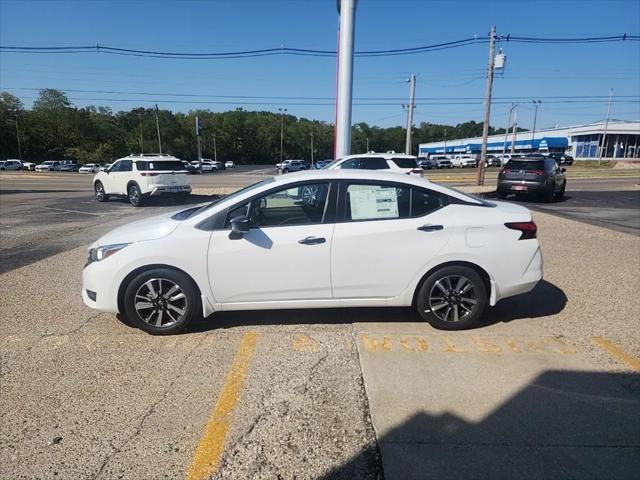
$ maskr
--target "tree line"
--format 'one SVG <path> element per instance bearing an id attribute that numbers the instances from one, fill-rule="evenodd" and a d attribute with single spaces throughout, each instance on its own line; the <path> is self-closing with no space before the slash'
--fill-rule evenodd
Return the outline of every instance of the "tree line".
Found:
<path id="1" fill-rule="evenodd" d="M 17 158 L 37 162 L 48 160 L 72 159 L 80 163 L 105 163 L 132 153 L 158 153 L 155 109 L 143 108 L 114 112 L 108 107 L 74 107 L 62 90 L 46 89 L 40 91 L 31 109 L 26 109 L 20 99 L 6 92 L 0 92 L 0 159 Z M 184 113 L 161 109 L 157 111 L 163 153 L 174 155 L 185 160 L 197 160 L 197 144 L 194 117 L 199 116 L 203 129 L 203 158 L 214 158 L 214 143 L 218 160 L 231 160 L 240 164 L 272 164 L 280 160 L 280 143 L 281 121 L 283 130 L 283 158 L 288 159 L 310 159 L 312 136 L 314 160 L 333 158 L 334 126 L 330 123 L 266 111 L 250 111 L 239 108 L 225 112 L 214 112 L 199 109 Z M 400 126 L 384 128 L 362 122 L 352 126 L 352 152 L 404 150 L 406 129 Z M 482 134 L 482 123 L 471 121 L 454 125 L 443 125 L 423 122 L 413 128 L 414 154 L 419 143 L 477 136 Z M 504 129 L 490 129 L 490 134 L 504 133 Z"/>

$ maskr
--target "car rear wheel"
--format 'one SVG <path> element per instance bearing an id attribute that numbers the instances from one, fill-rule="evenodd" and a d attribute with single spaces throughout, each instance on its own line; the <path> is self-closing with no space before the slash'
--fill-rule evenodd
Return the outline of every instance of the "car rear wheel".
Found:
<path id="1" fill-rule="evenodd" d="M 195 320 L 201 317 L 201 307 L 198 289 L 192 280 L 184 273 L 174 270 L 161 268 L 146 271 L 137 276 L 130 282 L 125 291 L 123 303 L 126 317 L 134 325 L 146 332 L 155 335 L 165 335 L 179 333 Z"/>
<path id="2" fill-rule="evenodd" d="M 548 190 L 543 193 L 542 194 L 542 199 L 545 203 L 549 203 L 553 202 L 555 194 L 555 185 L 552 185 Z"/>
<path id="3" fill-rule="evenodd" d="M 564 197 L 566 186 L 566 181 L 562 186 L 560 190 L 556 193 L 555 198 L 558 200 L 562 200 Z"/>
<path id="4" fill-rule="evenodd" d="M 94 185 L 94 192 L 96 200 L 100 202 L 104 202 L 108 200 L 109 197 L 105 192 L 103 184 L 99 181 L 97 181 Z"/>
<path id="5" fill-rule="evenodd" d="M 448 266 L 440 269 L 429 275 L 422 284 L 418 293 L 416 304 L 419 314 L 435 328 L 446 330 L 460 330 L 468 328 L 476 322 L 482 314 L 487 304 L 487 293 L 485 285 L 479 274 L 470 267 L 462 266 Z"/>
<path id="6" fill-rule="evenodd" d="M 144 201 L 144 198 L 141 192 L 139 187 L 135 184 L 131 184 L 128 188 L 128 199 L 131 205 L 135 207 L 139 207 L 143 205 Z"/>

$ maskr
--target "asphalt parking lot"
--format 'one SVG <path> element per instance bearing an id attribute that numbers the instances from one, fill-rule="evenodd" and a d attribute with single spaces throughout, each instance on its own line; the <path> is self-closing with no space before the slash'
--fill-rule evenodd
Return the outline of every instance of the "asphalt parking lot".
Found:
<path id="1" fill-rule="evenodd" d="M 87 244 L 116 225 L 180 206 L 164 200 L 138 210 L 117 199 L 105 205 L 92 201 L 90 186 L 77 175 L 52 179 L 0 175 L 1 268 L 0 279 L 0 478 L 189 478 L 386 478 L 390 479 L 427 478 L 634 478 L 640 466 L 640 342 L 635 302 L 640 286 L 640 241 L 634 215 L 638 211 L 637 178 L 570 181 L 566 203 L 532 205 L 545 260 L 545 279 L 532 293 L 505 300 L 487 311 L 481 327 L 464 333 L 435 331 L 409 309 L 345 309 L 310 311 L 230 312 L 215 314 L 184 335 L 159 338 L 135 330 L 114 315 L 97 313 L 84 307 L 79 294 Z M 194 182 L 217 182 L 232 186 L 269 173 L 253 170 L 198 177 Z"/>

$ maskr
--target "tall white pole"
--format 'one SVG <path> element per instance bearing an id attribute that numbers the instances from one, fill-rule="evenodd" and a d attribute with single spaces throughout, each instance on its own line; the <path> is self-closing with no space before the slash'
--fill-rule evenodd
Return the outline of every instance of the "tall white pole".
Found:
<path id="1" fill-rule="evenodd" d="M 601 147 L 600 149 L 598 161 L 598 165 L 600 165 L 604 154 L 605 154 L 605 144 L 609 121 L 610 117 L 612 97 L 613 93 L 613 89 L 611 89 L 609 97 L 607 115 L 605 126 L 603 134 Z M 615 146 L 614 148 L 614 156 L 615 154 Z"/>
<path id="2" fill-rule="evenodd" d="M 409 80 L 410 86 L 410 93 L 408 110 L 407 115 L 407 124 L 405 148 L 405 154 L 410 156 L 412 149 L 412 136 L 413 116 L 415 93 L 415 88 L 416 76 L 412 74 Z"/>
<path id="3" fill-rule="evenodd" d="M 339 0 L 338 6 L 340 18 L 339 35 L 337 77 L 336 120 L 334 154 L 335 159 L 351 154 L 351 128 L 352 106 L 354 41 L 355 19 L 357 0 Z"/>
<path id="4" fill-rule="evenodd" d="M 158 106 L 156 103 L 155 108 L 155 116 L 157 132 L 159 154 L 162 155 L 162 150 L 161 137 L 159 125 L 158 112 Z"/>

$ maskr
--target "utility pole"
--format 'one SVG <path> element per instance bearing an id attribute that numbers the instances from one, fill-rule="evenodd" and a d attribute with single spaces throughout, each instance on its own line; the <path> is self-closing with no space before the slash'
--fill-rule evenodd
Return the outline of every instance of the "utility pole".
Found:
<path id="1" fill-rule="evenodd" d="M 366 137 L 366 152 L 368 153 L 370 151 L 369 148 L 369 139 L 370 138 Z"/>
<path id="2" fill-rule="evenodd" d="M 533 123 L 532 140 L 532 149 L 533 147 L 533 141 L 535 138 L 536 127 L 537 119 L 537 114 L 539 105 L 543 102 L 540 100 L 532 100 L 532 101 L 534 105 L 534 119 Z"/>
<path id="3" fill-rule="evenodd" d="M 159 150 L 159 154 L 162 155 L 161 137 L 160 132 L 158 114 L 158 106 L 156 103 L 155 108 L 155 116 L 157 132 L 158 146 Z"/>
<path id="4" fill-rule="evenodd" d="M 21 143 L 20 138 L 19 128 L 18 121 L 18 111 L 16 110 L 15 109 L 14 113 L 16 129 L 17 144 L 18 148 L 19 158 L 22 161 Z"/>
<path id="5" fill-rule="evenodd" d="M 203 127 L 199 120 L 199 116 L 196 116 L 195 121 L 196 125 L 197 145 L 198 165 L 198 169 L 201 174 L 202 172 L 202 137 Z"/>
<path id="6" fill-rule="evenodd" d="M 414 103 L 415 99 L 415 88 L 416 78 L 415 74 L 412 74 L 408 81 L 410 84 L 410 92 L 408 109 L 407 114 L 407 129 L 406 133 L 405 154 L 410 155 L 412 151 L 412 135 L 413 113 L 415 107 Z"/>
<path id="7" fill-rule="evenodd" d="M 447 146 L 446 144 L 447 140 L 447 130 L 445 127 L 444 132 L 444 153 L 446 156 Z"/>
<path id="8" fill-rule="evenodd" d="M 138 115 L 139 117 L 139 129 L 140 137 L 139 139 L 141 154 L 144 154 L 143 143 L 142 121 L 142 115 L 139 111 Z"/>
<path id="9" fill-rule="evenodd" d="M 216 139 L 216 135 L 214 132 L 213 137 L 213 141 L 214 157 L 214 161 L 218 162 L 217 161 L 217 150 Z"/>
<path id="10" fill-rule="evenodd" d="M 288 110 L 285 108 L 277 108 L 280 113 L 281 122 L 280 137 L 280 164 L 282 164 L 283 160 L 283 146 L 284 124 L 284 113 Z"/>
<path id="11" fill-rule="evenodd" d="M 511 151 L 512 156 L 515 152 L 516 133 L 517 119 L 517 110 L 514 110 L 513 117 L 512 137 L 511 150 Z"/>
<path id="12" fill-rule="evenodd" d="M 478 165 L 477 180 L 478 185 L 484 185 L 484 170 L 487 153 L 487 145 L 489 129 L 491 103 L 494 72 L 495 53 L 496 33 L 496 28 L 494 25 L 490 31 L 489 54 L 486 85 L 483 126 L 482 144 L 480 161 Z"/>
<path id="13" fill-rule="evenodd" d="M 311 160 L 311 164 L 312 168 L 314 164 L 314 144 L 313 139 L 314 141 L 314 135 L 312 130 L 310 133 L 310 146 Z"/>
<path id="14" fill-rule="evenodd" d="M 613 93 L 613 89 L 610 89 L 610 93 L 609 97 L 607 114 L 605 126 L 602 139 L 602 144 L 600 149 L 598 161 L 598 165 L 600 165 L 604 154 L 605 154 L 605 144 L 608 127 L 608 125 L 610 118 L 611 106 Z M 614 154 L 615 156 L 615 151 Z"/>
<path id="15" fill-rule="evenodd" d="M 354 38 L 355 24 L 355 14 L 358 0 L 337 0 L 340 23 L 338 37 L 337 84 L 335 137 L 334 150 L 334 159 L 339 159 L 351 153 L 351 123 L 353 79 Z"/>

